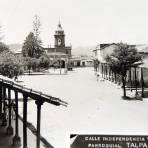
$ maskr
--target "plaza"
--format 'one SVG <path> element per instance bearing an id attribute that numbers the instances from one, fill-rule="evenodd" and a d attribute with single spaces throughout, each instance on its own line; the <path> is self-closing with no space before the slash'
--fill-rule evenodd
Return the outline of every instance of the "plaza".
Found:
<path id="1" fill-rule="evenodd" d="M 144 98 L 143 101 L 135 100 L 128 101 L 121 98 L 123 93 L 121 87 L 113 84 L 107 80 L 103 80 L 100 76 L 98 82 L 94 73 L 94 69 L 90 67 L 91 68 L 76 68 L 72 71 L 71 71 L 66 75 L 52 75 L 48 74 L 44 75 L 26 75 L 19 77 L 23 81 L 21 84 L 39 91 L 41 91 L 52 96 L 60 98 L 68 103 L 68 107 L 64 107 L 62 106 L 58 107 L 45 103 L 42 108 L 41 131 L 41 135 L 47 139 L 51 145 L 53 145 L 55 148 L 64 147 L 68 148 L 70 143 L 69 134 L 112 134 L 143 135 L 147 135 L 148 131 L 148 127 L 146 125 L 148 124 L 148 120 L 147 116 L 148 112 L 148 102 L 147 98 Z M 35 125 L 36 125 L 36 106 L 34 105 L 34 101 L 29 101 L 28 106 L 28 121 Z M 19 114 L 22 115 L 22 111 L 21 107 L 22 103 L 20 101 L 19 106 Z"/>

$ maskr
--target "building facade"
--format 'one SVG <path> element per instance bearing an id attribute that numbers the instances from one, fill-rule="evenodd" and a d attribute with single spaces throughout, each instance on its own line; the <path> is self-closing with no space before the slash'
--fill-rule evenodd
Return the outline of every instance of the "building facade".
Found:
<path id="1" fill-rule="evenodd" d="M 90 56 L 72 56 L 71 60 L 70 61 L 71 66 L 74 67 L 93 67 L 94 61 L 94 57 Z"/>
<path id="2" fill-rule="evenodd" d="M 142 87 L 143 84 L 143 87 L 148 88 L 148 45 L 142 46 L 144 45 L 131 45 L 129 46 L 134 46 L 137 50 L 137 51 L 141 56 L 142 54 L 142 63 L 141 61 L 134 63 L 132 67 L 130 67 L 126 74 L 126 86 L 129 87 L 133 87 L 134 90 L 136 85 L 138 86 L 136 87 Z M 113 43 L 111 44 L 101 44 L 97 45 L 95 50 L 94 51 L 96 61 L 99 61 L 98 64 L 94 65 L 94 66 L 96 69 L 96 71 L 99 71 L 103 77 L 104 77 L 110 80 L 111 79 L 112 81 L 116 80 L 115 82 L 117 82 L 117 76 L 118 74 L 112 71 L 111 67 L 110 67 L 106 61 L 106 57 L 111 55 L 114 51 L 114 50 L 118 48 L 118 44 Z M 142 81 L 144 82 L 141 82 Z"/>
<path id="3" fill-rule="evenodd" d="M 61 67 L 61 68 L 65 68 L 68 64 L 69 61 L 71 57 L 71 51 L 72 47 L 70 46 L 66 46 L 65 43 L 65 34 L 60 22 L 59 23 L 57 27 L 57 30 L 55 31 L 54 38 L 54 47 L 47 48 L 43 48 L 45 49 L 45 51 L 49 57 L 52 64 L 50 65 L 55 65 L 55 64 Z"/>

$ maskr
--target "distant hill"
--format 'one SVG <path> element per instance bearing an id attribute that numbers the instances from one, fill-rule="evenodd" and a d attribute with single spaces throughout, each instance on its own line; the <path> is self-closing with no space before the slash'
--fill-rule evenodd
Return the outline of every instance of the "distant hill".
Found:
<path id="1" fill-rule="evenodd" d="M 20 51 L 22 48 L 22 44 L 18 44 L 16 43 L 14 44 L 10 44 L 8 45 L 11 51 L 14 52 Z"/>
<path id="2" fill-rule="evenodd" d="M 80 47 L 72 48 L 72 55 L 86 55 L 90 56 L 94 55 L 93 50 L 97 47 L 95 46 L 78 46 Z M 13 43 L 15 44 L 10 44 L 8 45 L 11 51 L 14 52 L 19 52 L 22 48 L 22 44 Z"/>
<path id="3" fill-rule="evenodd" d="M 87 47 L 81 46 L 83 47 L 79 46 L 81 47 L 72 48 L 72 55 L 88 55 L 89 56 L 94 55 L 93 50 L 97 47 L 95 46 L 85 46 Z"/>

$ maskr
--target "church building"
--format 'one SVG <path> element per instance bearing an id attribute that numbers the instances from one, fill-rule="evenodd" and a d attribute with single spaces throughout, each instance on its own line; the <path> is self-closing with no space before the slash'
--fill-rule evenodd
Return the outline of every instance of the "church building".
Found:
<path id="1" fill-rule="evenodd" d="M 60 22 L 59 23 L 57 27 L 57 30 L 55 31 L 54 38 L 54 47 L 46 48 L 44 48 L 46 52 L 53 64 L 54 65 L 61 66 L 59 67 L 63 68 L 67 67 L 67 65 L 69 61 L 69 60 L 71 57 L 71 46 L 66 46 L 65 43 L 65 34 Z"/>

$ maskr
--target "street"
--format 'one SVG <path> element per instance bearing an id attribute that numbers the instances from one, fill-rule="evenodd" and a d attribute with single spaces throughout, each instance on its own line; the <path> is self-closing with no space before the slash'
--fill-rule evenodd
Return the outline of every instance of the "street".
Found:
<path id="1" fill-rule="evenodd" d="M 128 101 L 121 98 L 123 93 L 121 88 L 114 85 L 110 82 L 106 80 L 104 81 L 99 76 L 98 82 L 94 72 L 93 68 L 78 68 L 68 73 L 68 75 L 26 75 L 21 78 L 24 82 L 25 86 L 33 88 L 34 90 L 38 90 L 48 94 L 55 97 L 58 97 L 63 100 L 68 102 L 68 107 L 58 106 L 54 106 L 46 103 L 42 105 L 41 134 L 44 137 L 48 140 L 50 144 L 57 148 L 69 148 L 69 135 L 72 134 L 79 134 L 77 133 L 86 134 L 130 134 L 128 135 L 140 134 L 140 135 L 148 133 L 148 100 L 143 98 L 143 101 L 135 100 Z M 36 106 L 34 102 L 30 100 L 28 107 L 28 121 L 36 125 Z M 22 113 L 21 106 L 21 101 L 20 104 L 20 114 Z"/>

